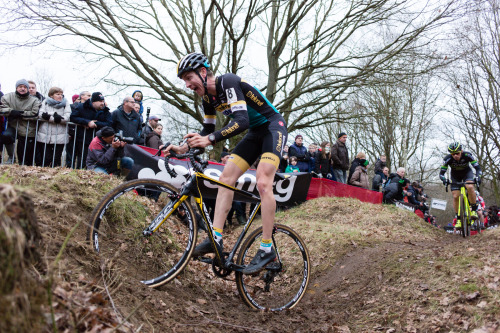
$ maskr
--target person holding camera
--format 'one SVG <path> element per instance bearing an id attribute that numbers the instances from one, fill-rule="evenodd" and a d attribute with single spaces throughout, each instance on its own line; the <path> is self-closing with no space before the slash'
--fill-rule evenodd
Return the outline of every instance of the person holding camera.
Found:
<path id="1" fill-rule="evenodd" d="M 115 132 L 112 127 L 106 126 L 97 132 L 97 135 L 90 144 L 86 161 L 87 169 L 102 173 L 111 174 L 111 173 L 116 174 L 120 172 L 123 177 L 127 176 L 131 170 L 134 164 L 134 160 L 132 158 L 123 156 L 123 147 L 128 143 L 115 136 Z"/>

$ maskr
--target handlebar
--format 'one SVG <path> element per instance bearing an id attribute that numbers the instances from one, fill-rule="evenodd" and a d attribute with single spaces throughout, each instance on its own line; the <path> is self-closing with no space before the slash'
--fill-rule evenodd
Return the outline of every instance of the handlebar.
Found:
<path id="1" fill-rule="evenodd" d="M 208 165 L 208 161 L 204 160 L 198 156 L 205 152 L 203 148 L 190 148 L 187 153 L 182 154 L 178 154 L 170 150 L 170 155 L 165 157 L 165 166 L 166 170 L 172 178 L 176 178 L 177 174 L 169 165 L 168 161 L 172 157 L 179 159 L 189 158 L 191 164 L 197 173 L 198 172 L 203 173 L 203 171 Z M 160 149 L 155 156 L 161 156 L 161 151 Z M 182 145 L 188 141 L 184 140 L 180 145 Z"/>
<path id="2" fill-rule="evenodd" d="M 477 178 L 474 178 L 473 181 L 458 182 L 454 183 L 456 185 L 462 187 L 460 186 L 465 186 L 465 184 L 477 184 Z M 448 192 L 448 186 L 452 184 L 450 180 L 448 179 L 445 180 L 447 181 L 443 184 L 446 186 L 446 192 Z"/>

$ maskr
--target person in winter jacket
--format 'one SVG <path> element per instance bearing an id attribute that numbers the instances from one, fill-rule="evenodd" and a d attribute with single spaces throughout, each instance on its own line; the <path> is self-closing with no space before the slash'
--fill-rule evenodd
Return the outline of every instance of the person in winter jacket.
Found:
<path id="1" fill-rule="evenodd" d="M 74 168 L 83 168 L 87 159 L 88 148 L 92 140 L 96 134 L 96 131 L 106 126 L 112 126 L 112 118 L 108 108 L 105 104 L 103 95 L 99 92 L 94 92 L 89 100 L 76 106 L 70 116 L 70 121 L 83 126 L 77 126 L 75 130 L 76 142 L 73 152 L 73 155 L 67 158 L 73 165 Z"/>
<path id="2" fill-rule="evenodd" d="M 352 162 L 349 171 L 349 175 L 347 181 L 348 184 L 350 184 L 350 180 L 355 171 L 357 167 L 358 166 L 363 164 L 366 160 L 366 156 L 364 152 L 359 152 L 356 156 L 356 157 Z"/>
<path id="3" fill-rule="evenodd" d="M 90 144 L 86 164 L 88 169 L 101 173 L 112 174 L 110 173 L 116 174 L 120 172 L 122 176 L 126 177 L 129 173 L 133 166 L 134 162 L 132 158 L 123 156 L 123 148 L 126 144 L 125 142 L 115 139 L 115 133 L 112 127 L 106 126 L 97 132 L 97 135 Z"/>
<path id="4" fill-rule="evenodd" d="M 290 158 L 294 155 L 297 159 L 297 167 L 299 168 L 300 172 L 308 172 L 309 170 L 309 163 L 310 155 L 309 157 L 307 148 L 303 145 L 303 139 L 302 135 L 297 135 L 295 138 L 295 142 L 289 148 L 289 154 Z"/>
<path id="5" fill-rule="evenodd" d="M 30 95 L 28 90 L 30 85 L 27 80 L 21 79 L 16 82 L 16 92 L 5 94 L 1 99 L 0 116 L 4 116 L 8 117 L 8 125 L 13 133 L 17 132 L 14 136 L 18 139 L 17 150 L 17 156 L 20 164 L 29 165 L 33 165 L 35 152 L 35 144 L 36 122 L 40 106 L 40 102 L 37 98 Z"/>
<path id="6" fill-rule="evenodd" d="M 315 143 L 311 143 L 308 148 L 308 152 L 305 154 L 307 154 L 309 158 L 308 167 L 308 173 L 315 172 L 315 168 L 317 155 L 319 153 L 318 149 L 318 145 Z"/>
<path id="7" fill-rule="evenodd" d="M 290 156 L 290 163 L 287 167 L 285 171 L 287 173 L 301 172 L 297 165 L 297 158 L 296 156 L 292 156 L 291 158 Z"/>
<path id="8" fill-rule="evenodd" d="M 156 149 L 163 149 L 161 148 L 166 147 L 171 143 L 163 144 L 161 137 L 162 135 L 163 126 L 159 123 L 153 130 L 153 131 L 149 133 L 146 139 L 146 146 L 149 147 Z"/>
<path id="9" fill-rule="evenodd" d="M 278 172 L 284 173 L 285 172 L 288 165 L 289 155 L 288 156 L 289 146 L 287 145 L 285 145 L 283 149 L 283 151 L 282 155 L 280 159 L 280 163 L 278 167 Z"/>
<path id="10" fill-rule="evenodd" d="M 63 96 L 63 89 L 56 87 L 52 87 L 49 91 L 49 97 L 43 100 L 39 115 L 40 120 L 37 135 L 36 158 L 36 166 L 60 166 L 62 153 L 65 145 L 68 141 L 66 128 L 66 124 L 69 120 L 71 113 L 71 108 L 69 103 Z"/>
<path id="11" fill-rule="evenodd" d="M 386 161 L 386 157 L 385 155 L 381 155 L 379 159 L 376 161 L 375 166 L 374 173 L 380 175 L 382 178 L 383 176 L 383 170 L 387 165 Z"/>
<path id="12" fill-rule="evenodd" d="M 403 200 L 406 194 L 406 191 L 410 183 L 408 179 L 404 178 L 404 168 L 399 168 L 397 174 L 391 173 L 385 189 L 383 200 L 386 203 L 394 203 L 395 201 L 399 201 Z M 402 173 L 400 169 L 403 169 Z"/>
<path id="13" fill-rule="evenodd" d="M 135 100 L 131 97 L 125 97 L 121 106 L 112 113 L 112 126 L 116 133 L 122 131 L 122 135 L 125 137 L 130 137 L 134 139 L 134 144 L 139 142 L 142 125 L 139 114 L 136 113 L 134 109 Z"/>
<path id="14" fill-rule="evenodd" d="M 382 186 L 387 182 L 389 174 L 389 169 L 388 167 L 384 167 L 383 169 L 382 176 L 379 174 L 375 174 L 373 179 L 372 182 L 372 190 L 375 191 L 381 191 L 381 186 Z"/>
<path id="15" fill-rule="evenodd" d="M 335 177 L 336 181 L 346 184 L 347 182 L 347 171 L 349 168 L 349 164 L 348 151 L 346 146 L 347 134 L 341 131 L 338 136 L 337 142 L 332 145 L 331 153 L 332 159 L 334 177 Z"/>
<path id="16" fill-rule="evenodd" d="M 367 167 L 369 163 L 366 159 L 360 159 L 360 163 L 355 169 L 349 181 L 349 184 L 367 189 L 369 189 L 370 185 L 367 171 Z"/>
<path id="17" fill-rule="evenodd" d="M 30 80 L 28 80 L 29 86 L 29 94 L 34 97 L 38 99 L 41 102 L 43 102 L 45 98 L 41 93 L 37 91 L 36 83 L 34 81 Z"/>
<path id="18" fill-rule="evenodd" d="M 331 162 L 330 143 L 325 141 L 320 144 L 321 150 L 316 154 L 315 169 L 315 173 L 321 178 L 326 178 L 330 179 L 333 177 L 330 173 Z"/>
<path id="19" fill-rule="evenodd" d="M 143 102 L 142 104 L 143 99 L 143 95 L 142 91 L 138 90 L 137 90 L 132 93 L 132 97 L 134 98 L 135 102 L 138 102 L 140 105 L 139 114 L 141 121 L 141 125 L 144 121 L 143 120 Z"/>

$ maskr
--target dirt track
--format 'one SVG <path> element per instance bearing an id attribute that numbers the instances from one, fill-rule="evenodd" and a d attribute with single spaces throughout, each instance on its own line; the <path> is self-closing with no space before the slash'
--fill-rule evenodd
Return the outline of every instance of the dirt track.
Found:
<path id="1" fill-rule="evenodd" d="M 311 252 L 312 274 L 307 294 L 295 309 L 279 313 L 266 313 L 250 310 L 239 298 L 232 275 L 225 280 L 215 278 L 209 266 L 191 261 L 187 269 L 174 281 L 158 290 L 145 287 L 124 272 L 103 272 L 100 268 L 99 259 L 86 242 L 86 218 L 98 199 L 98 193 L 105 193 L 113 184 L 109 178 L 96 178 L 85 173 L 63 175 L 27 168 L 20 171 L 4 167 L 1 172 L 16 175 L 18 185 L 29 186 L 28 191 L 33 198 L 44 242 L 41 252 L 46 262 L 53 261 L 69 231 L 78 222 L 82 222 L 71 239 L 57 268 L 54 306 L 59 329 L 78 327 L 78 331 L 101 331 L 125 321 L 118 331 L 165 332 L 396 332 L 462 332 L 478 330 L 474 333 L 499 332 L 500 323 L 500 228 L 466 239 L 434 229 L 404 212 L 379 206 L 365 206 L 354 200 L 328 200 L 313 201 L 280 216 L 280 220 L 292 220 L 305 238 Z M 344 220 L 342 226 L 331 222 Z M 104 180 L 111 183 L 101 189 Z M 345 212 L 356 212 L 355 216 L 346 215 Z"/>

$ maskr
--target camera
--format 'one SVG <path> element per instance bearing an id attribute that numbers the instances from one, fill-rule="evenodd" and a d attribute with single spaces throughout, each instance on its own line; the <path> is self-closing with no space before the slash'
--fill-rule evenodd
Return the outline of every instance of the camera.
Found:
<path id="1" fill-rule="evenodd" d="M 126 142 L 128 144 L 133 144 L 134 142 L 134 138 L 130 137 L 124 137 L 123 135 L 123 131 L 121 130 L 115 134 L 114 142 L 119 141 Z"/>

